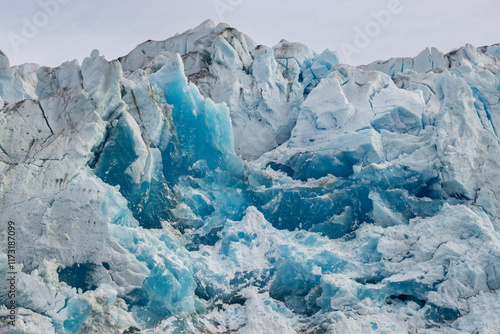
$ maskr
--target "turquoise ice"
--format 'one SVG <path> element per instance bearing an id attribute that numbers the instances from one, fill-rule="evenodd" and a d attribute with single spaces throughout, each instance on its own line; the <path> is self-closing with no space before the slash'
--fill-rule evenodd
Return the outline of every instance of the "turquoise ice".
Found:
<path id="1" fill-rule="evenodd" d="M 262 46 L 232 27 L 207 21 L 200 26 L 162 42 L 144 42 L 126 56 L 109 62 L 96 50 L 80 64 L 73 60 L 53 69 L 32 64 L 11 67 L 6 56 L 0 52 L 0 222 L 16 221 L 18 333 L 201 333 L 401 333 L 421 331 L 427 333 L 491 333 L 500 327 L 500 209 L 498 198 L 500 191 L 500 98 L 498 45 L 478 48 L 468 45 L 446 55 L 432 48 L 413 58 L 396 58 L 359 67 L 340 64 L 335 51 L 316 53 L 303 44 L 284 40 L 272 48 Z M 0 280 L 0 320 L 4 321 L 8 312 L 7 280 Z M 10 270 L 4 249 L 0 255 L 0 277 Z M 6 230 L 1 227 L 0 243 L 7 244 Z"/>

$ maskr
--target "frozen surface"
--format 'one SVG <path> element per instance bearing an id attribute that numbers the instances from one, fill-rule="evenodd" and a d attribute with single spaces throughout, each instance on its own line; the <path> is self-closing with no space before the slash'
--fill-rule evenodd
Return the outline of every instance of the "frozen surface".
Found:
<path id="1" fill-rule="evenodd" d="M 4 333 L 179 333 L 495 333 L 500 326 L 500 140 L 499 46 L 466 46 L 448 54 L 429 48 L 414 58 L 397 58 L 358 67 L 340 64 L 334 51 L 314 52 L 302 44 L 283 40 L 272 48 L 256 44 L 250 37 L 226 25 L 206 21 L 196 28 L 161 42 L 147 41 L 119 60 L 108 61 L 96 50 L 80 64 L 73 60 L 53 69 L 32 64 L 11 67 L 7 57 L 0 51 L 0 245 L 0 331 Z M 15 329 L 7 325 L 8 286 L 7 221 L 16 222 L 17 320 Z"/>

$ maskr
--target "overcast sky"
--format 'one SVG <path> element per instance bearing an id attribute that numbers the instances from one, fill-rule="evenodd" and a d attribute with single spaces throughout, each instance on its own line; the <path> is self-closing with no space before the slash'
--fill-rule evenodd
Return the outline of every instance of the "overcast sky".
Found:
<path id="1" fill-rule="evenodd" d="M 162 40 L 194 27 L 209 18 L 216 22 L 225 22 L 252 37 L 257 43 L 272 46 L 282 39 L 302 42 L 318 53 L 327 48 L 338 52 L 343 61 L 353 64 L 360 64 L 396 56 L 415 56 L 427 46 L 433 46 L 445 52 L 469 43 L 478 46 L 500 43 L 500 1 L 494 0 L 303 0 L 106 0 L 0 0 L 0 50 L 7 54 L 12 65 L 30 62 L 51 66 L 56 66 L 67 60 L 77 59 L 81 62 L 95 47 L 110 60 L 126 54 L 138 44 L 149 39 Z"/>

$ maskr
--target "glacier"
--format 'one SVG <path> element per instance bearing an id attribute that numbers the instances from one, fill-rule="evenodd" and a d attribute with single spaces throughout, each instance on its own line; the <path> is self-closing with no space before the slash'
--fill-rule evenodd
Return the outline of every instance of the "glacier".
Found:
<path id="1" fill-rule="evenodd" d="M 235 28 L 207 20 L 197 27 L 163 41 L 147 41 L 119 59 L 108 61 L 96 49 L 81 63 L 71 60 L 53 69 L 33 64 L 11 66 L 4 52 L 0 56 L 0 333 L 15 333 L 497 333 L 500 323 L 500 140 L 500 45 L 476 48 L 470 44 L 446 54 L 432 47 L 413 58 L 395 58 L 356 67 L 341 63 L 336 53 L 327 49 L 319 54 L 300 43 L 283 40 L 272 48 L 260 45 Z M 16 224 L 16 326 L 9 325 L 9 291 L 8 221 Z"/>

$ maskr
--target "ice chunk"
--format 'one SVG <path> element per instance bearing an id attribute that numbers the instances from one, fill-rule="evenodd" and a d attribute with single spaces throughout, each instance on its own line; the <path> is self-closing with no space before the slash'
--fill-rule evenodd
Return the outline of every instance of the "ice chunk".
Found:
<path id="1" fill-rule="evenodd" d="M 175 125 L 175 134 L 177 141 L 169 143 L 164 155 L 164 171 L 168 181 L 174 181 L 182 174 L 187 172 L 189 167 L 199 160 L 205 160 L 211 169 L 221 168 L 237 175 L 242 172 L 242 161 L 235 155 L 230 117 L 226 106 L 214 104 L 211 100 L 203 98 L 196 87 L 192 84 L 188 85 L 183 69 L 183 64 L 179 56 L 171 56 L 170 61 L 149 79 L 154 84 L 165 92 L 166 101 L 173 106 L 172 118 Z"/>

